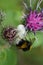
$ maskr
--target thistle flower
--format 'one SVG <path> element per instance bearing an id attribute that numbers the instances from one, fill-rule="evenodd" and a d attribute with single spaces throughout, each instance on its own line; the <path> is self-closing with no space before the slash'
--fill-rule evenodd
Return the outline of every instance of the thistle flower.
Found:
<path id="1" fill-rule="evenodd" d="M 30 11 L 31 12 L 27 15 L 26 20 L 26 27 L 32 31 L 37 31 L 43 29 L 43 10 L 42 12 Z"/>
<path id="2" fill-rule="evenodd" d="M 29 4 L 26 3 L 26 1 L 22 3 L 24 4 L 25 8 L 26 11 L 28 11 L 28 14 L 26 14 L 27 16 L 24 16 L 26 18 L 26 26 L 29 30 L 34 31 L 34 32 L 37 31 L 41 29 L 42 30 L 43 27 L 43 8 L 42 11 L 41 11 L 41 7 L 40 6 L 43 0 L 38 0 L 38 2 L 35 8 L 33 9 L 32 7 L 33 7 L 32 0 L 29 1 Z M 38 11 L 38 9 L 40 10 L 39 12 L 37 12 Z M 33 2 L 36 2 L 36 1 L 33 1 Z M 29 5 L 29 4 L 31 4 Z M 35 5 L 35 4 L 34 5 Z M 32 11 L 33 10 L 33 11 Z M 40 11 L 41 11 L 41 12 Z"/>
<path id="3" fill-rule="evenodd" d="M 12 42 L 13 41 L 16 34 L 16 30 L 12 27 L 7 27 L 9 28 L 5 28 L 3 31 L 3 37 L 10 42 Z"/>

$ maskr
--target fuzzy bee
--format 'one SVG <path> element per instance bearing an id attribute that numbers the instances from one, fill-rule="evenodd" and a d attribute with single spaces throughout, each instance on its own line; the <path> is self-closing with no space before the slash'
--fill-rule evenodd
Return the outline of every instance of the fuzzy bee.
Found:
<path id="1" fill-rule="evenodd" d="M 15 45 L 18 47 L 18 48 L 23 50 L 24 51 L 30 50 L 31 48 L 32 43 L 31 42 L 27 40 L 21 39 L 18 44 Z"/>
<path id="2" fill-rule="evenodd" d="M 30 41 L 26 40 L 26 36 L 28 31 L 27 30 L 24 25 L 20 24 L 20 26 L 19 24 L 15 30 L 13 27 L 9 27 L 4 29 L 3 32 L 4 39 L 5 39 L 9 42 L 12 47 L 12 45 L 16 45 L 16 47 L 24 51 L 30 50 L 30 49 L 32 45 L 31 39 Z M 14 44 L 13 43 L 14 40 Z"/>
<path id="3" fill-rule="evenodd" d="M 17 29 L 18 31 L 17 36 L 15 41 L 17 48 L 22 50 L 25 51 L 30 50 L 32 43 L 32 42 L 25 39 L 26 35 L 27 35 L 27 31 L 24 25 L 18 25 Z"/>

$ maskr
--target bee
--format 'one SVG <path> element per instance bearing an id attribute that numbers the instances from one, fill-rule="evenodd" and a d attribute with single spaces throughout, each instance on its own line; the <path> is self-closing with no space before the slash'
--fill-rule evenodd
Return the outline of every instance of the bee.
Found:
<path id="1" fill-rule="evenodd" d="M 21 39 L 18 44 L 15 45 L 19 48 L 18 49 L 24 50 L 22 51 L 27 51 L 31 49 L 32 42 L 27 40 Z"/>
<path id="2" fill-rule="evenodd" d="M 18 49 L 20 49 L 24 51 L 30 50 L 31 46 L 32 46 L 32 42 L 27 40 L 26 38 L 27 32 L 27 31 L 24 25 L 20 24 L 20 26 L 19 24 L 17 28 L 18 32 L 19 33 L 17 33 L 15 42 Z"/>
<path id="3" fill-rule="evenodd" d="M 16 45 L 17 48 L 22 50 L 25 51 L 30 50 L 32 45 L 31 39 L 29 42 L 26 38 L 27 32 L 27 31 L 24 25 L 20 24 L 20 26 L 19 24 L 17 28 L 10 27 L 10 26 L 4 29 L 3 32 L 3 38 L 7 40 L 10 44 L 11 46 Z M 13 44 L 13 42 L 14 42 L 14 43 Z"/>

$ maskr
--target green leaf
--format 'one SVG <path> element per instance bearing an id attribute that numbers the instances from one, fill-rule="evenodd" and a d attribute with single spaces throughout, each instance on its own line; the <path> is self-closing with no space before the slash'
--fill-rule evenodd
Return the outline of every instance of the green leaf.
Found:
<path id="1" fill-rule="evenodd" d="M 4 46 L 0 46 L 0 65 L 16 65 L 17 61 L 17 54 L 15 50 L 17 49 L 11 48 L 5 48 Z"/>

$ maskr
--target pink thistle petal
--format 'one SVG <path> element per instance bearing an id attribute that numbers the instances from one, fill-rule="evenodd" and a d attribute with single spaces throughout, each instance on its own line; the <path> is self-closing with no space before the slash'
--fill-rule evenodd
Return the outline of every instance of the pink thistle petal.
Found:
<path id="1" fill-rule="evenodd" d="M 26 19 L 26 25 L 29 29 L 30 27 L 30 31 L 31 29 L 35 31 L 36 31 L 42 28 L 43 26 L 43 13 L 39 12 L 40 13 L 36 13 L 36 11 L 31 11 Z"/>

